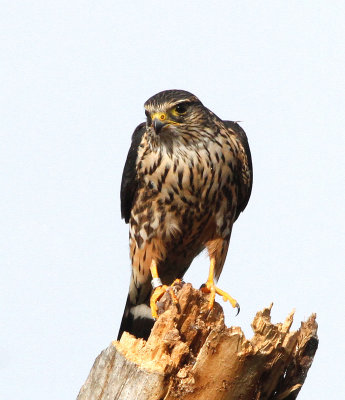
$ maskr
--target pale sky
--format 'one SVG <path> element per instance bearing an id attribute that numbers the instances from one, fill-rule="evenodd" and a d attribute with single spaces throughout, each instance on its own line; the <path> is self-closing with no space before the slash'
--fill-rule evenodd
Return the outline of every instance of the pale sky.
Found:
<path id="1" fill-rule="evenodd" d="M 252 334 L 250 324 L 256 312 L 273 302 L 273 322 L 283 321 L 292 308 L 296 308 L 295 328 L 314 311 L 318 315 L 320 346 L 298 400 L 345 398 L 344 367 L 344 274 L 345 95 L 345 1 L 214 1 L 115 1 L 16 1 L 2 1 L 0 16 L 0 114 L 1 128 L 0 163 L 1 167 L 0 226 L 0 399 L 5 400 L 74 400 L 96 357 L 116 337 L 127 295 L 130 269 L 128 254 L 128 227 L 120 217 L 119 186 L 132 132 L 145 118 L 143 104 L 150 96 L 164 89 L 185 89 L 197 95 L 203 103 L 221 118 L 240 121 L 248 136 L 254 164 L 254 187 L 248 207 L 235 224 L 229 252 L 219 284 L 239 301 L 242 310 L 237 318 L 228 303 L 223 304 L 228 324 L 240 325 L 249 339 Z M 207 279 L 208 257 L 200 255 L 185 278 L 197 288 Z"/>

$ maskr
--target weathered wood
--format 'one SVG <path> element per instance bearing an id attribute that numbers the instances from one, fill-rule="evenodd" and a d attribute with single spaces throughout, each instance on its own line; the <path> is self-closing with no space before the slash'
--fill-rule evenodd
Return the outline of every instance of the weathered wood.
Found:
<path id="1" fill-rule="evenodd" d="M 254 336 L 248 341 L 239 327 L 225 327 L 222 308 L 216 303 L 212 311 L 208 311 L 207 296 L 188 284 L 175 286 L 178 304 L 172 303 L 169 293 L 165 294 L 160 305 L 161 315 L 155 324 L 148 341 L 137 339 L 125 332 L 119 342 L 115 341 L 98 356 L 85 383 L 80 392 L 77 400 L 177 400 L 236 400 L 240 399 L 247 400 L 292 400 L 296 398 L 304 382 L 318 345 L 316 317 L 314 313 L 297 331 L 289 331 L 294 317 L 292 312 L 284 323 L 272 324 L 270 318 L 271 306 L 257 313 L 252 324 Z"/>

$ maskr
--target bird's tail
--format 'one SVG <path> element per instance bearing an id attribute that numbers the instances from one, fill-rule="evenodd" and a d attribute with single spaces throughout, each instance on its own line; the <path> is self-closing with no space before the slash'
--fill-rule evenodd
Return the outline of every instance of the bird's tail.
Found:
<path id="1" fill-rule="evenodd" d="M 135 281 L 135 280 L 132 274 L 130 284 L 129 291 L 119 331 L 117 340 L 120 340 L 123 332 L 126 331 L 139 338 L 147 340 L 149 336 L 155 320 L 152 317 L 150 306 L 149 306 L 151 290 L 151 284 L 150 280 L 140 283 Z"/>

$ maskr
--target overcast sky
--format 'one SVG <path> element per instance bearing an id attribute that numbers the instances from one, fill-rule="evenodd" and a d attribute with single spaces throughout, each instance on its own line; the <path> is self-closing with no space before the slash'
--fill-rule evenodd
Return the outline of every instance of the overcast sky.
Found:
<path id="1" fill-rule="evenodd" d="M 250 324 L 256 312 L 274 301 L 273 322 L 280 322 L 296 307 L 295 328 L 314 311 L 318 315 L 320 346 L 299 399 L 339 399 L 345 397 L 344 378 L 344 242 L 345 165 L 344 161 L 345 59 L 345 1 L 214 1 L 173 1 L 18 1 L 1 1 L 0 24 L 0 130 L 1 134 L 0 151 L 0 297 L 1 317 L 0 340 L 0 399 L 5 400 L 57 400 L 74 399 L 85 380 L 96 356 L 116 337 L 127 294 L 130 269 L 128 254 L 128 227 L 120 217 L 119 189 L 123 167 L 133 130 L 144 118 L 143 102 L 158 91 L 175 88 L 189 90 L 221 118 L 240 121 L 249 138 L 254 164 L 254 187 L 248 207 L 235 224 L 229 251 L 219 285 L 240 301 L 241 313 L 237 318 L 228 303 L 224 304 L 227 323 L 241 326 L 248 338 L 252 335 Z M 197 287 L 207 279 L 208 259 L 202 254 L 193 264 L 185 279 Z"/>

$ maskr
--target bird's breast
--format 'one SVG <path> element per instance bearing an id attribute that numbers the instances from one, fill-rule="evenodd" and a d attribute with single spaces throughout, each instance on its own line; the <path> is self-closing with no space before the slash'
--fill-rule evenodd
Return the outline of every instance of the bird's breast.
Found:
<path id="1" fill-rule="evenodd" d="M 231 188 L 234 182 L 234 170 L 236 166 L 234 149 L 228 144 L 217 141 L 205 143 L 197 147 L 183 148 L 171 153 L 163 151 L 151 151 L 147 148 L 142 148 L 138 158 L 137 166 L 139 181 L 139 191 L 132 212 L 132 218 L 136 230 L 141 229 L 145 237 L 148 236 L 144 230 L 149 226 L 149 235 L 160 234 L 165 239 L 171 239 L 182 234 L 192 236 L 196 230 L 200 229 L 200 224 L 205 225 L 211 216 L 215 218 L 218 211 L 226 214 L 229 204 L 229 197 L 234 197 L 235 193 Z"/>

